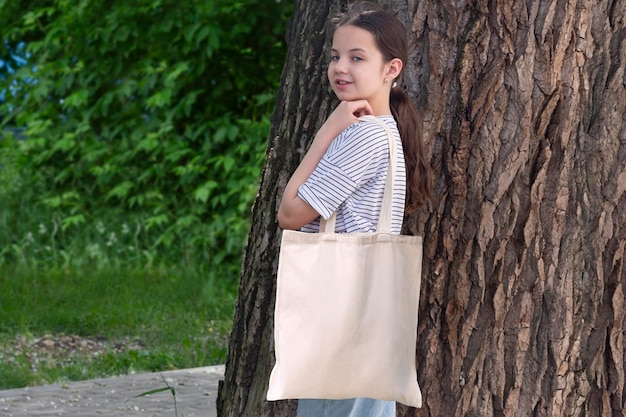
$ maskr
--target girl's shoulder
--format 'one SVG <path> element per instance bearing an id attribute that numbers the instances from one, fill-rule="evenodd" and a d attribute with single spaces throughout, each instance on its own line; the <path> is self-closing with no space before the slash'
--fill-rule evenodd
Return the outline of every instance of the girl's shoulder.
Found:
<path id="1" fill-rule="evenodd" d="M 340 142 L 350 143 L 355 142 L 362 144 L 368 144 L 372 146 L 380 144 L 380 145 L 384 145 L 388 143 L 387 132 L 380 124 L 373 121 L 366 120 L 364 121 L 359 121 L 351 125 L 342 132 L 339 137 Z M 397 127 L 393 116 L 383 116 L 378 119 L 383 121 L 394 133 L 397 132 Z"/>
<path id="2" fill-rule="evenodd" d="M 352 155 L 357 157 L 363 153 L 367 153 L 371 156 L 380 154 L 385 156 L 388 151 L 388 139 L 386 131 L 380 124 L 372 121 L 359 121 L 346 128 L 331 144 L 328 151 L 328 155 L 332 155 L 336 158 L 343 158 L 347 155 Z M 384 120 L 393 132 L 395 128 L 395 121 L 391 115 L 390 120 L 393 126 L 389 126 L 389 120 Z"/>

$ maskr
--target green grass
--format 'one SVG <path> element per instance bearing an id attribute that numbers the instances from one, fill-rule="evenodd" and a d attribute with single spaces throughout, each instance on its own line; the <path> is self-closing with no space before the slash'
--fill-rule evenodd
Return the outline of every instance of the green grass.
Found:
<path id="1" fill-rule="evenodd" d="M 159 371 L 224 363 L 236 296 L 237 277 L 240 267 L 247 219 L 237 218 L 233 226 L 220 217 L 203 222 L 202 226 L 225 226 L 235 238 L 231 244 L 232 248 L 203 229 L 198 229 L 191 235 L 181 228 L 175 241 L 165 245 L 162 238 L 166 227 L 150 227 L 146 219 L 155 214 L 143 211 L 130 212 L 116 206 L 97 206 L 91 209 L 74 205 L 71 196 L 58 207 L 45 203 L 45 187 L 23 168 L 22 154 L 17 143 L 0 136 L 0 389 L 103 377 L 143 371 Z M 97 342 L 98 355 L 83 353 L 81 348 L 41 350 L 38 344 L 45 335 L 74 337 L 78 340 Z M 208 241 L 198 242 L 199 237 Z"/>
<path id="2" fill-rule="evenodd" d="M 77 380 L 124 374 L 130 372 L 157 371 L 224 363 L 236 294 L 235 283 L 230 280 L 216 280 L 211 273 L 201 268 L 122 268 L 118 266 L 93 268 L 48 268 L 0 264 L 0 348 L 5 347 L 17 338 L 35 339 L 46 334 L 68 334 L 99 338 L 114 343 L 125 338 L 139 341 L 134 348 L 120 352 L 111 349 L 98 357 L 46 358 L 35 364 L 28 354 L 15 355 L 6 361 L 7 352 L 0 351 L 6 357 L 0 361 L 0 389 L 5 389 L 70 380 Z"/>

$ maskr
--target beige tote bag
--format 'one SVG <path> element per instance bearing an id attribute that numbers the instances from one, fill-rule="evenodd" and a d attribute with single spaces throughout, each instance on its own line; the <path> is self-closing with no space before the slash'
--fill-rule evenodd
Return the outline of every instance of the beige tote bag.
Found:
<path id="1" fill-rule="evenodd" d="M 279 260 L 274 329 L 276 363 L 271 373 L 267 400 L 311 398 L 340 399 L 362 397 L 399 402 L 414 407 L 421 407 L 422 399 L 417 380 L 415 358 L 422 256 L 422 237 L 390 234 L 392 196 L 397 151 L 395 139 L 385 123 L 371 115 L 360 119 L 380 123 L 388 132 L 390 148 L 390 164 L 377 233 L 334 233 L 336 213 L 320 226 L 321 233 L 309 233 L 287 230 L 283 231 Z"/>

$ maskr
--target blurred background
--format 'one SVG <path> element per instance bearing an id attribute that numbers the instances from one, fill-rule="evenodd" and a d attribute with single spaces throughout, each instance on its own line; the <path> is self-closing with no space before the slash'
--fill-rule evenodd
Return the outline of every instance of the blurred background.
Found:
<path id="1" fill-rule="evenodd" d="M 224 363 L 252 206 L 264 160 L 268 133 L 286 50 L 285 33 L 294 2 L 275 0 L 79 0 L 6 0 L 0 4 L 0 389 L 147 371 L 155 371 Z"/>

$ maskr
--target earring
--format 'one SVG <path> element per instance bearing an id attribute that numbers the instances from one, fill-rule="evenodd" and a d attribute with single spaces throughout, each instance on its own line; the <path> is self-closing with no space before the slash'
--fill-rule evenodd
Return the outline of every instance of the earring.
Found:
<path id="1" fill-rule="evenodd" d="M 387 78 L 385 78 L 384 81 L 385 83 L 389 83 L 390 80 Z"/>

